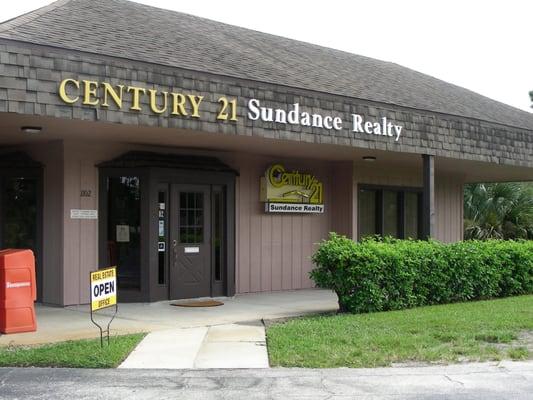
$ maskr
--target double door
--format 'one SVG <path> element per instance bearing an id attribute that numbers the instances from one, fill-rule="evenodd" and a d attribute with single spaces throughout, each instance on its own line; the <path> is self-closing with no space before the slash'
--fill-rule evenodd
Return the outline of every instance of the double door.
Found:
<path id="1" fill-rule="evenodd" d="M 225 294 L 225 250 L 226 246 L 225 229 L 225 192 L 223 186 L 212 185 L 172 184 L 170 188 L 169 241 L 169 298 L 174 299 L 219 296 Z"/>

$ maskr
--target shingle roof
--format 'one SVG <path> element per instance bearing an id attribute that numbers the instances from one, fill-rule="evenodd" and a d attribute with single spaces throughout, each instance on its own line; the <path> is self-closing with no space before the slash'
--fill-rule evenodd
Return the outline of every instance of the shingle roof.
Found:
<path id="1" fill-rule="evenodd" d="M 141 61 L 317 91 L 484 120 L 533 130 L 533 114 L 511 107 L 468 90 L 396 64 L 255 31 L 185 14 L 152 7 L 124 0 L 60 0 L 50 5 L 0 24 L 0 38 L 8 39 Z"/>

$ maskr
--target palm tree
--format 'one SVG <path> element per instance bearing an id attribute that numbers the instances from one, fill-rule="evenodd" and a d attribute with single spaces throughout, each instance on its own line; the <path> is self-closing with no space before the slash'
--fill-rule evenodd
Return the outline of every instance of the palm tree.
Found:
<path id="1" fill-rule="evenodd" d="M 533 239 L 533 185 L 529 183 L 495 183 L 491 184 L 470 184 L 465 187 L 464 196 L 464 239 L 487 239 L 491 238 L 500 239 Z"/>

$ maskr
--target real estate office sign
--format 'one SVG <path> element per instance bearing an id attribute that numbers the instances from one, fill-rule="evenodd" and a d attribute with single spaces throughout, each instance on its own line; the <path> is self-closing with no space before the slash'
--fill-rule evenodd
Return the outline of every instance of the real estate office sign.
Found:
<path id="1" fill-rule="evenodd" d="M 339 113 L 318 113 L 297 103 L 288 104 L 275 108 L 268 105 L 255 98 L 245 99 L 209 94 L 200 95 L 195 93 L 167 91 L 147 87 L 122 84 L 112 84 L 105 82 L 68 78 L 59 82 L 58 95 L 64 103 L 73 105 L 78 104 L 85 106 L 107 109 L 111 108 L 129 112 L 140 112 L 146 109 L 151 113 L 172 118 L 192 118 L 202 120 L 210 117 L 208 102 L 217 102 L 218 106 L 215 112 L 215 117 L 217 121 L 237 122 L 240 118 L 277 124 L 316 128 L 332 132 L 337 131 L 348 130 L 355 134 L 378 136 L 398 142 L 403 134 L 403 126 L 393 122 L 385 116 L 371 118 L 358 114 L 343 115 Z M 244 115 L 239 115 L 237 105 L 244 101 L 246 106 Z M 216 96 L 211 99 L 205 96 Z"/>
<path id="2" fill-rule="evenodd" d="M 117 299 L 117 267 L 111 267 L 109 268 L 101 269 L 96 271 L 90 272 L 90 301 L 91 321 L 99 328 L 100 332 L 101 346 L 103 346 L 103 336 L 105 332 L 107 337 L 107 342 L 109 345 L 110 327 L 111 323 L 115 317 L 118 310 Z M 94 314 L 96 311 L 115 306 L 114 314 L 111 317 L 105 329 L 94 318 Z"/>
<path id="3" fill-rule="evenodd" d="M 260 186 L 261 190 L 261 201 L 265 203 L 265 211 L 272 213 L 324 213 L 324 192 L 323 183 L 318 180 L 315 176 L 309 173 L 305 173 L 295 170 L 288 172 L 282 164 L 274 164 L 267 169 L 265 176 L 261 178 Z"/>

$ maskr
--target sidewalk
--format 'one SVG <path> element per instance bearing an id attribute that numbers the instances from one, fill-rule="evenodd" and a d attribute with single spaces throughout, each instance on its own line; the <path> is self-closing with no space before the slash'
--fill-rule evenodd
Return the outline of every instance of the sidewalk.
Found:
<path id="1" fill-rule="evenodd" d="M 212 326 L 280 318 L 337 310 L 337 299 L 334 293 L 328 290 L 308 289 L 306 290 L 286 291 L 238 295 L 231 298 L 223 298 L 224 305 L 216 307 L 202 308 L 187 308 L 171 306 L 169 301 L 150 303 L 120 303 L 118 313 L 111 326 L 112 334 L 177 330 L 185 328 L 204 328 Z M 0 335 L 0 347 L 10 344 L 17 345 L 36 344 L 95 337 L 99 336 L 99 330 L 91 323 L 88 305 L 62 308 L 36 305 L 38 332 L 4 335 Z"/>
<path id="2" fill-rule="evenodd" d="M 234 368 L 269 368 L 264 325 L 259 321 L 255 322 L 228 324 L 207 327 L 185 328 L 159 331 L 148 334 L 132 353 L 118 368 L 157 369 Z"/>

